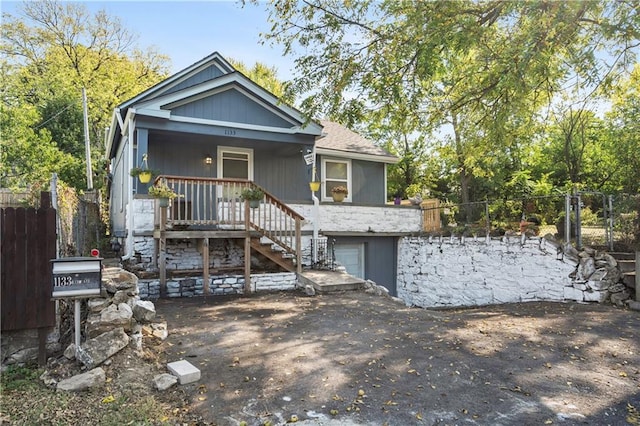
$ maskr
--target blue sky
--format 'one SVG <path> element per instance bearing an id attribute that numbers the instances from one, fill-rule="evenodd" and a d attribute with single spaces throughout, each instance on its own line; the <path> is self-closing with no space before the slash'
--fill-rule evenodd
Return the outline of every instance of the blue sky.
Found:
<path id="1" fill-rule="evenodd" d="M 120 17 L 125 27 L 139 36 L 138 43 L 140 47 L 155 46 L 158 51 L 169 56 L 172 63 L 172 74 L 216 51 L 224 57 L 239 60 L 250 66 L 259 61 L 277 69 L 279 78 L 284 80 L 292 78 L 293 58 L 282 58 L 282 49 L 260 44 L 260 33 L 268 30 L 270 26 L 267 20 L 266 5 L 247 4 L 243 7 L 239 2 L 231 1 L 85 1 L 84 3 L 91 13 L 103 9 L 110 15 Z M 11 2 L 1 1 L 1 11 L 16 15 L 21 2 Z"/>

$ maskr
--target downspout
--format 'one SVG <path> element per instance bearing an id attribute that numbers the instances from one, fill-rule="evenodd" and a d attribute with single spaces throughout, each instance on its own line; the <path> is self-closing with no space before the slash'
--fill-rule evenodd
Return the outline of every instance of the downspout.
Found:
<path id="1" fill-rule="evenodd" d="M 129 176 L 129 185 L 127 186 L 128 200 L 127 204 L 128 208 L 127 225 L 127 242 L 126 244 L 127 252 L 121 259 L 123 262 L 133 257 L 134 252 L 133 245 L 133 228 L 134 224 L 133 219 L 133 195 L 134 177 Z M 128 143 L 128 170 L 130 170 L 134 167 L 133 160 L 134 129 L 135 123 L 134 119 L 135 115 L 135 109 L 131 109 L 129 119 L 127 135 Z"/>

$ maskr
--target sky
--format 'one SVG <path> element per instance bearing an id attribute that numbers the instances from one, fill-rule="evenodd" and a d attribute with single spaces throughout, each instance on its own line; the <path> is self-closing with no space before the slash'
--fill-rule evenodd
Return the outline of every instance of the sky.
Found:
<path id="1" fill-rule="evenodd" d="M 227 59 L 239 60 L 250 67 L 257 61 L 276 68 L 279 79 L 286 80 L 293 78 L 293 58 L 282 58 L 282 48 L 261 44 L 260 32 L 265 32 L 270 28 L 265 4 L 256 5 L 247 3 L 244 7 L 240 2 L 230 1 L 86 1 L 82 2 L 93 13 L 103 9 L 111 16 L 118 16 L 126 28 L 138 35 L 138 46 L 143 49 L 152 46 L 172 60 L 172 74 L 181 70 L 216 51 Z M 19 7 L 21 2 L 0 1 L 1 12 L 19 16 Z"/>

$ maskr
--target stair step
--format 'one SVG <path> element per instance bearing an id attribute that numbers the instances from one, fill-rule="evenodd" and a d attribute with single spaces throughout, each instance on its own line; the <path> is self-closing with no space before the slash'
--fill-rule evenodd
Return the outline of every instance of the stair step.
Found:
<path id="1" fill-rule="evenodd" d="M 364 286 L 364 280 L 352 276 L 346 273 L 330 271 L 305 271 L 298 277 L 302 285 L 312 285 L 317 292 L 321 293 L 341 291 L 356 290 L 362 289 Z"/>
<path id="2" fill-rule="evenodd" d="M 629 272 L 634 272 L 636 269 L 636 264 L 635 259 L 633 260 L 619 260 L 617 261 L 619 270 L 624 273 Z"/>
<path id="3" fill-rule="evenodd" d="M 623 282 L 626 286 L 630 288 L 635 289 L 635 286 L 636 272 L 634 271 L 630 272 L 627 272 L 623 274 Z"/>
<path id="4" fill-rule="evenodd" d="M 631 252 L 611 252 L 607 253 L 609 254 L 617 260 L 619 261 L 622 260 L 635 260 L 635 253 Z"/>

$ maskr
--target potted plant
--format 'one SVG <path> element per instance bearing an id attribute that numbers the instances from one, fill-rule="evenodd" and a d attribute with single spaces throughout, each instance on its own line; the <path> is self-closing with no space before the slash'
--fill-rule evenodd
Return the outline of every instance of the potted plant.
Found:
<path id="1" fill-rule="evenodd" d="M 247 201 L 249 201 L 249 205 L 251 208 L 255 208 L 259 207 L 260 203 L 265 195 L 264 191 L 259 188 L 255 187 L 249 187 L 242 190 L 241 194 L 241 198 Z"/>
<path id="2" fill-rule="evenodd" d="M 339 186 L 332 187 L 331 192 L 334 202 L 342 202 L 344 199 L 348 194 L 348 190 L 345 186 L 339 185 Z"/>
<path id="3" fill-rule="evenodd" d="M 169 204 L 169 200 L 176 198 L 179 195 L 164 182 L 159 182 L 148 189 L 148 194 L 155 198 L 158 198 L 160 207 L 167 207 Z"/>
<path id="4" fill-rule="evenodd" d="M 130 170 L 130 175 L 133 177 L 138 177 L 141 183 L 149 183 L 153 176 L 157 175 L 158 173 L 148 168 L 147 160 L 147 156 L 145 153 L 142 157 L 142 161 L 140 167 L 135 167 Z"/>
<path id="5" fill-rule="evenodd" d="M 138 177 L 141 183 L 149 183 L 151 180 L 153 176 L 157 175 L 156 171 L 150 170 L 147 168 L 135 167 L 130 170 L 130 175 L 133 177 Z"/>

